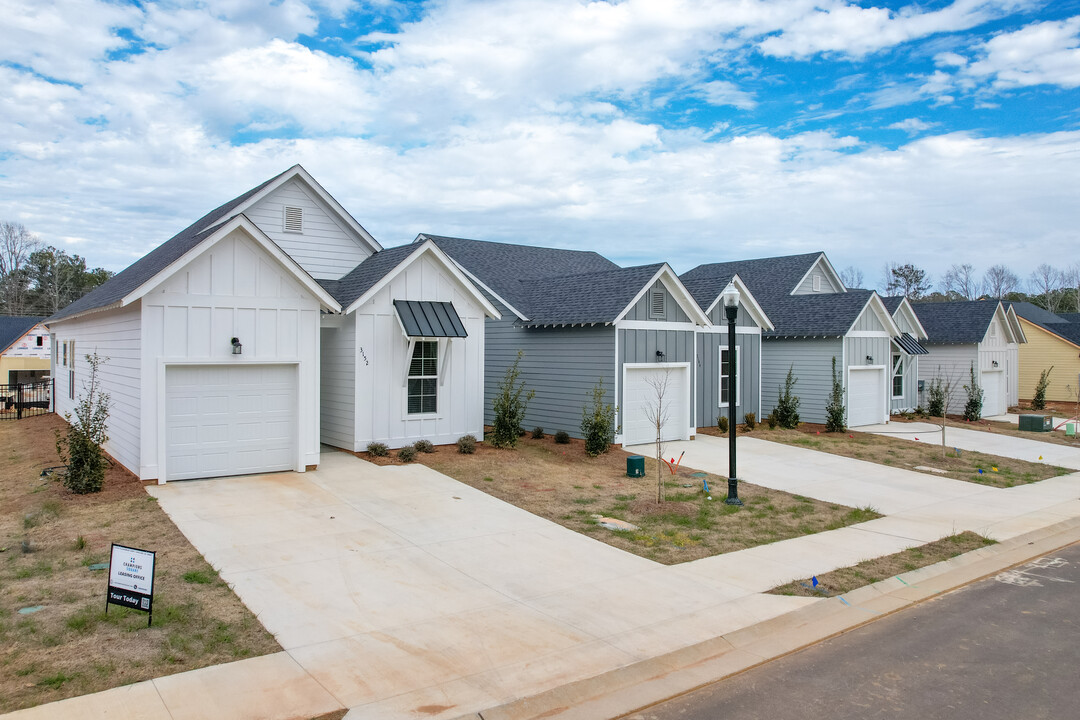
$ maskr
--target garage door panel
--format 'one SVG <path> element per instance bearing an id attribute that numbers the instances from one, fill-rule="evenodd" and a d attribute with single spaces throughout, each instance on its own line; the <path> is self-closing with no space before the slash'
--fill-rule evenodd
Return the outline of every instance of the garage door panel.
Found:
<path id="1" fill-rule="evenodd" d="M 983 416 L 990 416 L 1002 414 L 1006 411 L 1005 405 L 1004 378 L 1004 373 L 1000 371 L 993 371 L 989 372 L 983 371 L 980 378 L 983 391 Z"/>
<path id="2" fill-rule="evenodd" d="M 883 422 L 885 413 L 884 406 L 884 370 L 880 369 L 866 370 L 853 370 L 849 373 L 848 392 L 848 426 L 855 427 Z"/>
<path id="3" fill-rule="evenodd" d="M 267 366 L 170 366 L 166 372 L 166 472 L 169 480 L 226 475 L 269 472 L 294 469 L 297 457 L 296 376 L 295 365 Z"/>
<path id="4" fill-rule="evenodd" d="M 649 421 L 650 408 L 656 404 L 656 390 L 650 382 L 662 380 L 668 368 L 626 368 L 623 395 L 625 410 L 623 417 L 623 443 L 629 445 L 655 441 L 656 432 L 654 424 Z M 663 412 L 666 418 L 662 432 L 663 440 L 687 439 L 691 422 L 688 401 L 689 369 L 685 368 L 671 368 L 663 401 Z"/>

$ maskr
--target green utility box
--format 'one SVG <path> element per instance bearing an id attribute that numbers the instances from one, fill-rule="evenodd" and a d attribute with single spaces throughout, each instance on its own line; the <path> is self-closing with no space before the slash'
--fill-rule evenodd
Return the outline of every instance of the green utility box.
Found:
<path id="1" fill-rule="evenodd" d="M 1040 432 L 1048 432 L 1052 430 L 1052 417 L 1040 415 L 1027 414 L 1019 416 L 1019 430 L 1023 431 Z"/>
<path id="2" fill-rule="evenodd" d="M 644 457 L 642 456 L 633 455 L 627 457 L 627 476 L 632 478 L 637 477 L 644 477 L 645 471 Z"/>

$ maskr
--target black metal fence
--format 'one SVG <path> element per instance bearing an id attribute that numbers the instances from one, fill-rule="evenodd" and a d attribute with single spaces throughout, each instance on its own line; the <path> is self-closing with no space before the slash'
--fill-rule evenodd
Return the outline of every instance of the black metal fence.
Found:
<path id="1" fill-rule="evenodd" d="M 52 386 L 52 380 L 31 383 L 13 384 L 0 384 L 0 420 L 17 419 L 49 413 Z"/>

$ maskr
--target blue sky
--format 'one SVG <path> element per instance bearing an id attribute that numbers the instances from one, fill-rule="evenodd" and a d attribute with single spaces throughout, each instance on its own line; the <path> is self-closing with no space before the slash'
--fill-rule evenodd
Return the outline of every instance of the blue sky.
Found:
<path id="1" fill-rule="evenodd" d="M 666 260 L 679 271 L 708 262 L 824 249 L 838 268 L 857 266 L 872 287 L 886 262 L 918 263 L 937 281 L 951 263 L 1006 264 L 1023 278 L 1042 261 L 1066 268 L 1075 261 L 1080 213 L 1080 1 L 972 0 L 903 3 L 788 0 L 578 2 L 573 0 L 395 2 L 338 0 L 107 2 L 99 0 L 0 0 L 0 203 L 0 219 L 21 222 L 45 240 L 117 271 L 212 208 L 299 161 L 386 247 L 406 242 L 423 232 L 596 250 L 625 265 Z"/>

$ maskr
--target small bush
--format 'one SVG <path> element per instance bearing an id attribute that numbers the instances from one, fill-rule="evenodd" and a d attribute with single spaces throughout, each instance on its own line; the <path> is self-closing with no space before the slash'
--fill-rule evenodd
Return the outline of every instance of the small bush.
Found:
<path id="1" fill-rule="evenodd" d="M 717 419 L 717 427 L 720 433 L 725 433 L 729 430 L 729 421 L 727 415 L 720 415 Z"/>
<path id="2" fill-rule="evenodd" d="M 85 549 L 86 545 L 86 540 L 81 534 L 74 540 L 74 548 L 76 551 Z"/>
<path id="3" fill-rule="evenodd" d="M 927 411 L 930 416 L 935 417 L 944 417 L 946 407 L 946 397 L 947 393 L 943 381 L 939 376 L 930 381 L 928 388 L 928 406 Z"/>
<path id="4" fill-rule="evenodd" d="M 775 414 L 775 412 L 771 412 L 765 417 L 765 422 L 767 426 L 770 430 L 775 430 L 778 424 Z"/>
<path id="5" fill-rule="evenodd" d="M 566 431 L 560 430 L 554 435 L 556 444 L 569 444 L 570 440 L 570 436 Z"/>
<path id="6" fill-rule="evenodd" d="M 532 431 L 532 439 L 542 439 L 545 437 L 543 428 L 537 425 Z"/>
<path id="7" fill-rule="evenodd" d="M 972 421 L 981 419 L 984 393 L 983 389 L 978 385 L 973 362 L 970 367 L 970 385 L 966 383 L 963 387 L 967 394 L 967 399 L 965 405 L 963 416 L 965 420 Z"/>
<path id="8" fill-rule="evenodd" d="M 413 447 L 417 453 L 434 453 L 435 449 L 433 445 L 429 440 L 422 439 L 414 443 Z"/>
<path id="9" fill-rule="evenodd" d="M 744 417 L 744 423 L 747 431 L 753 431 L 757 426 L 757 422 L 756 413 L 752 412 L 747 412 Z"/>
<path id="10" fill-rule="evenodd" d="M 519 364 L 525 353 L 520 349 L 513 364 L 507 368 L 503 379 L 499 384 L 497 393 L 493 401 L 494 421 L 490 440 L 493 446 L 501 448 L 514 448 L 522 432 L 521 425 L 525 415 L 528 403 L 535 395 L 534 389 L 526 392 L 524 381 L 519 381 L 520 373 Z"/>
<path id="11" fill-rule="evenodd" d="M 792 364 L 787 374 L 783 388 L 781 388 L 777 406 L 773 411 L 779 426 L 785 429 L 796 429 L 800 421 L 798 410 L 800 398 L 792 393 L 794 385 L 798 382 L 798 378 L 794 376 Z"/>
<path id="12" fill-rule="evenodd" d="M 378 457 L 386 457 L 388 454 L 388 448 L 386 444 L 379 442 L 370 442 L 367 447 L 367 451 L 371 456 Z"/>
<path id="13" fill-rule="evenodd" d="M 62 479 L 64 486 L 74 494 L 98 493 L 103 487 L 108 462 L 101 447 L 108 439 L 107 428 L 110 406 L 110 396 L 101 390 L 98 375 L 99 367 L 109 360 L 94 354 L 84 356 L 90 370 L 88 381 L 84 383 L 84 390 L 74 410 L 74 420 L 71 413 L 64 413 L 70 428 L 65 435 L 55 431 L 56 448 L 61 461 L 67 466 Z"/>
<path id="14" fill-rule="evenodd" d="M 835 355 L 832 359 L 832 387 L 826 407 L 826 432 L 846 432 L 846 413 L 844 403 L 844 389 L 841 378 L 836 369 L 836 358 Z"/>
<path id="15" fill-rule="evenodd" d="M 397 453 L 397 458 L 403 462 L 410 462 L 414 461 L 417 455 L 417 450 L 412 446 L 406 446 L 399 449 Z"/>
<path id="16" fill-rule="evenodd" d="M 475 437 L 471 435 L 465 435 L 458 439 L 457 444 L 457 449 L 460 454 L 471 454 L 475 453 L 477 441 Z"/>
<path id="17" fill-rule="evenodd" d="M 591 457 L 596 457 L 607 451 L 614 439 L 615 429 L 615 410 L 612 404 L 604 402 L 605 398 L 602 377 L 592 390 L 592 406 L 583 406 L 583 416 L 581 428 L 585 441 L 585 451 Z"/>
<path id="18" fill-rule="evenodd" d="M 1053 367 L 1052 365 L 1050 368 L 1042 371 L 1036 386 L 1034 395 L 1031 404 L 1032 409 L 1037 410 L 1044 410 L 1046 406 L 1046 393 L 1050 382 L 1049 377 Z"/>

